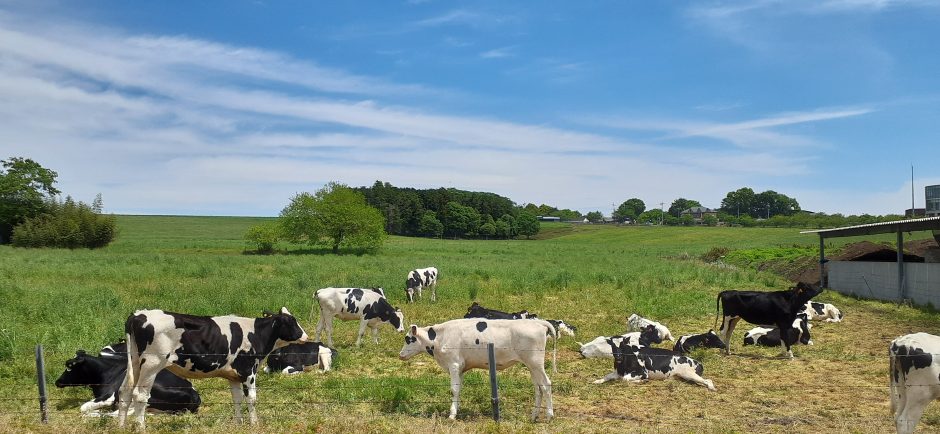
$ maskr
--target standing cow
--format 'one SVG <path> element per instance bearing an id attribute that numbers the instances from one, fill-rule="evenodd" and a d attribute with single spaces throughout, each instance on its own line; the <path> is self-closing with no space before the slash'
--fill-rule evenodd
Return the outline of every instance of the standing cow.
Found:
<path id="1" fill-rule="evenodd" d="M 889 363 L 891 411 L 895 419 L 897 434 L 909 434 L 913 432 L 928 404 L 932 401 L 940 398 L 940 336 L 923 333 L 915 333 L 899 337 L 891 342 L 889 349 Z"/>
<path id="2" fill-rule="evenodd" d="M 400 359 L 405 360 L 425 351 L 451 376 L 452 401 L 449 418 L 455 420 L 460 401 L 459 397 L 464 373 L 471 369 L 489 369 L 487 343 L 494 343 L 496 370 L 502 370 L 520 362 L 529 368 L 535 391 L 535 404 L 532 414 L 533 421 L 538 418 L 540 408 L 546 408 L 546 418 L 550 420 L 554 416 L 550 380 L 545 371 L 544 364 L 547 336 L 551 335 L 557 344 L 557 337 L 552 326 L 545 321 L 536 319 L 523 321 L 513 320 L 458 319 L 427 327 L 411 326 L 405 337 L 405 343 L 399 355 Z M 553 352 L 553 368 L 555 363 L 557 347 Z"/>
<path id="3" fill-rule="evenodd" d="M 719 333 L 726 346 L 725 353 L 730 355 L 731 339 L 734 328 L 738 321 L 742 319 L 753 324 L 763 326 L 775 326 L 780 329 L 787 356 L 793 358 L 791 347 L 797 340 L 798 334 L 793 328 L 793 323 L 808 301 L 820 293 L 821 289 L 801 282 L 789 290 L 769 292 L 753 291 L 723 291 L 719 293 L 716 302 L 716 324 L 718 319 L 718 308 L 724 315 Z"/>
<path id="4" fill-rule="evenodd" d="M 306 342 L 307 335 L 287 309 L 283 307 L 278 314 L 267 313 L 261 318 L 248 318 L 233 316 L 205 317 L 155 310 L 138 310 L 126 320 L 125 328 L 128 356 L 126 377 L 120 391 L 119 425 L 123 427 L 132 400 L 140 429 L 145 427 L 145 411 L 156 376 L 165 368 L 182 378 L 224 378 L 229 381 L 235 410 L 236 421 L 242 421 L 242 402 L 246 394 L 250 421 L 257 424 L 255 408 L 256 396 L 256 376 L 261 361 L 273 350 L 295 342 Z"/>
<path id="5" fill-rule="evenodd" d="M 404 331 L 403 326 L 403 316 L 401 310 L 392 306 L 384 296 L 384 292 L 359 288 L 330 288 L 319 289 L 314 296 L 318 303 L 320 310 L 320 316 L 316 328 L 315 340 L 319 341 L 323 330 L 326 329 L 328 346 L 334 347 L 332 336 L 334 317 L 344 320 L 359 320 L 360 324 L 355 345 L 360 346 L 362 337 L 367 327 L 371 328 L 375 344 L 378 343 L 378 327 L 383 323 L 387 323 L 400 332 Z M 312 316 L 314 307 L 310 310 Z"/>
<path id="6" fill-rule="evenodd" d="M 436 286 L 438 274 L 438 270 L 434 267 L 427 267 L 413 270 L 409 272 L 406 281 L 406 293 L 408 302 L 411 303 L 415 301 L 415 293 L 420 298 L 424 288 L 431 288 L 431 302 L 436 301 Z"/>

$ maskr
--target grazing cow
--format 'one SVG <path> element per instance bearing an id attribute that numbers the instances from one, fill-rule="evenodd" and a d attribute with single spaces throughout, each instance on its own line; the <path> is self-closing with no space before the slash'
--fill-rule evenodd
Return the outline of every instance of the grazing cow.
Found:
<path id="1" fill-rule="evenodd" d="M 424 288 L 431 288 L 431 302 L 436 301 L 436 286 L 438 274 L 438 270 L 434 267 L 427 268 L 416 269 L 409 272 L 406 281 L 406 293 L 408 302 L 411 303 L 415 301 L 415 293 L 420 298 Z"/>
<path id="2" fill-rule="evenodd" d="M 641 346 L 649 346 L 653 344 L 658 344 L 662 342 L 659 334 L 654 325 L 650 324 L 640 332 L 633 332 L 617 336 L 600 336 L 585 344 L 578 343 L 580 346 L 579 352 L 583 358 L 614 358 L 614 353 L 611 347 L 619 347 L 621 341 L 626 342 L 630 345 Z"/>
<path id="3" fill-rule="evenodd" d="M 826 322 L 841 322 L 843 317 L 842 312 L 832 304 L 809 301 L 806 305 L 804 312 L 808 315 L 809 320 L 816 321 L 823 320 Z"/>
<path id="4" fill-rule="evenodd" d="M 392 307 L 386 298 L 380 292 L 358 288 L 330 288 L 319 289 L 315 294 L 320 310 L 320 316 L 316 328 L 316 341 L 320 340 L 322 331 L 326 328 L 327 340 L 329 347 L 334 347 L 332 336 L 334 317 L 344 320 L 359 320 L 360 324 L 355 345 L 360 346 L 362 337 L 367 326 L 372 329 L 373 341 L 378 344 L 378 328 L 383 323 L 387 323 L 400 332 L 404 331 L 403 326 L 403 316 L 400 309 Z M 311 308 L 311 321 L 313 314 L 314 308 Z"/>
<path id="5" fill-rule="evenodd" d="M 755 327 L 746 333 L 744 340 L 744 346 L 752 345 L 772 347 L 782 346 L 782 340 L 779 328 Z M 811 339 L 810 330 L 812 325 L 808 323 L 807 315 L 804 313 L 799 313 L 791 328 L 800 331 L 797 342 L 806 345 L 814 345 Z"/>
<path id="6" fill-rule="evenodd" d="M 674 341 L 674 339 L 671 333 L 667 327 L 658 322 L 646 319 L 636 314 L 633 314 L 627 318 L 628 332 L 640 331 L 650 324 L 654 325 L 659 333 L 662 340 Z"/>
<path id="7" fill-rule="evenodd" d="M 337 351 L 319 342 L 307 342 L 300 344 L 291 344 L 285 347 L 274 350 L 268 357 L 264 371 L 267 373 L 280 372 L 284 374 L 298 374 L 318 368 L 325 372 L 330 371 L 334 360 L 337 356 Z"/>
<path id="8" fill-rule="evenodd" d="M 246 394 L 249 417 L 252 424 L 258 422 L 255 410 L 256 394 L 256 375 L 261 361 L 273 350 L 295 342 L 306 342 L 307 335 L 287 309 L 283 308 L 276 314 L 267 313 L 261 318 L 248 318 L 233 316 L 205 317 L 155 310 L 140 310 L 131 315 L 125 323 L 128 357 L 126 377 L 120 392 L 119 425 L 123 426 L 132 400 L 140 429 L 145 427 L 145 410 L 155 378 L 164 368 L 183 378 L 207 378 L 220 377 L 229 380 L 235 411 L 236 422 L 242 420 L 242 402 Z"/>
<path id="9" fill-rule="evenodd" d="M 81 413 L 88 415 L 97 415 L 99 409 L 116 410 L 116 399 L 122 384 L 125 379 L 127 367 L 126 343 L 107 345 L 99 357 L 89 355 L 83 350 L 78 350 L 75 357 L 65 362 L 66 369 L 55 383 L 57 388 L 84 386 L 91 388 L 94 398 L 80 406 Z M 189 412 L 196 413 L 201 403 L 200 396 L 190 382 L 173 374 L 166 370 L 161 370 L 156 377 L 148 403 L 148 411 L 175 413 Z"/>
<path id="10" fill-rule="evenodd" d="M 420 353 L 428 352 L 442 368 L 451 374 L 452 403 L 449 418 L 455 420 L 459 404 L 459 397 L 464 373 L 473 368 L 484 369 L 489 367 L 487 344 L 494 343 L 496 370 L 502 370 L 520 362 L 529 369 L 535 390 L 535 404 L 532 414 L 533 421 L 538 417 L 539 409 L 545 407 L 548 420 L 553 417 L 551 382 L 545 371 L 544 362 L 548 334 L 553 337 L 557 347 L 557 338 L 551 325 L 545 321 L 536 319 L 524 321 L 475 319 L 458 319 L 427 327 L 411 326 L 405 337 L 405 343 L 399 355 L 400 359 L 406 360 Z M 554 368 L 557 351 L 555 347 L 552 363 Z"/>
<path id="11" fill-rule="evenodd" d="M 909 434 L 913 432 L 927 406 L 932 401 L 940 398 L 940 336 L 923 333 L 915 333 L 899 337 L 891 342 L 889 349 L 889 363 L 891 410 L 895 420 L 897 434 Z"/>
<path id="12" fill-rule="evenodd" d="M 505 319 L 528 319 L 537 318 L 537 314 L 532 314 L 525 310 L 509 313 L 493 309 L 486 308 L 475 302 L 473 302 L 468 309 L 464 317 L 465 318 Z"/>
<path id="13" fill-rule="evenodd" d="M 821 288 L 817 288 L 801 282 L 789 290 L 769 292 L 753 291 L 723 291 L 718 294 L 716 302 L 716 324 L 717 322 L 718 308 L 722 308 L 723 318 L 719 334 L 726 345 L 725 353 L 730 355 L 731 339 L 734 328 L 738 321 L 742 319 L 753 324 L 763 326 L 775 326 L 781 330 L 786 353 L 788 357 L 793 358 L 791 347 L 797 340 L 798 332 L 792 328 L 798 314 L 802 311 L 806 303 L 821 292 Z"/>
<path id="14" fill-rule="evenodd" d="M 687 353 L 698 347 L 725 349 L 726 345 L 722 342 L 720 337 L 710 328 L 708 332 L 695 335 L 684 335 L 679 338 L 674 346 L 673 351 L 680 353 Z"/>
<path id="15" fill-rule="evenodd" d="M 674 377 L 703 386 L 712 391 L 716 390 L 712 381 L 701 377 L 704 369 L 701 363 L 680 353 L 664 349 L 638 346 L 629 344 L 625 339 L 617 346 L 611 343 L 612 351 L 615 355 L 614 360 L 614 371 L 602 378 L 594 381 L 595 385 L 618 379 L 636 383 L 643 383 L 651 379 L 665 379 Z"/>

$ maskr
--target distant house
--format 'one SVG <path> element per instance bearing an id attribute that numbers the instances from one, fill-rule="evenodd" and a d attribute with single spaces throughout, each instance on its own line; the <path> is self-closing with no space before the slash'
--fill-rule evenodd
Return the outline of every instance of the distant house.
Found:
<path id="1" fill-rule="evenodd" d="M 681 216 L 690 215 L 693 219 L 696 224 L 700 224 L 703 222 L 704 218 L 710 215 L 716 218 L 719 211 L 705 207 L 692 207 L 681 212 Z"/>
<path id="2" fill-rule="evenodd" d="M 537 216 L 538 221 L 555 222 L 560 222 L 561 218 L 560 217 L 550 216 Z"/>

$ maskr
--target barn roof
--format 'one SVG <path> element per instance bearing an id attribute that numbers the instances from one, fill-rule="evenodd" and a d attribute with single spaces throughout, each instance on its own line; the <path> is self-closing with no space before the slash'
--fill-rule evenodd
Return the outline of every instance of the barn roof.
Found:
<path id="1" fill-rule="evenodd" d="M 818 234 L 824 238 L 830 238 L 851 236 L 870 235 L 889 233 L 931 230 L 940 231 L 940 217 L 930 217 L 924 218 L 894 221 L 868 224 L 828 229 L 801 231 L 800 234 L 813 233 Z"/>

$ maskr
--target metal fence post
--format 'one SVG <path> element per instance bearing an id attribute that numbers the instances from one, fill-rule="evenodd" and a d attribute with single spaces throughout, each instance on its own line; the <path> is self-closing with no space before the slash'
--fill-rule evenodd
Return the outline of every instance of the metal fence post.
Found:
<path id="1" fill-rule="evenodd" d="M 48 410 L 47 405 L 46 382 L 44 367 L 44 357 L 42 345 L 36 345 L 36 359 L 37 379 L 41 417 L 41 421 L 44 425 L 48 423 Z"/>
<path id="2" fill-rule="evenodd" d="M 496 371 L 495 350 L 493 342 L 487 344 L 491 393 L 491 399 L 493 411 L 493 419 L 498 423 L 500 419 L 499 398 Z"/>

